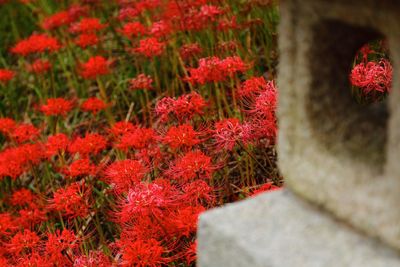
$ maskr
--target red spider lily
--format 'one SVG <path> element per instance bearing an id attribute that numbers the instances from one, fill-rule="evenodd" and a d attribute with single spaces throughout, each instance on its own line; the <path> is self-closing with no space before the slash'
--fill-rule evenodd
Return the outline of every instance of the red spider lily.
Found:
<path id="1" fill-rule="evenodd" d="M 132 7 L 128 7 L 120 9 L 118 16 L 118 19 L 121 20 L 130 20 L 135 19 L 139 14 L 140 16 L 141 11 Z"/>
<path id="2" fill-rule="evenodd" d="M 98 18 L 83 18 L 80 22 L 72 24 L 70 28 L 70 31 L 73 33 L 91 33 L 99 31 L 103 29 L 107 26 L 106 24 L 102 24 Z"/>
<path id="3" fill-rule="evenodd" d="M 49 71 L 50 70 L 52 66 L 50 62 L 50 61 L 42 59 L 36 59 L 32 64 L 28 65 L 27 70 L 32 73 L 39 74 L 45 73 Z"/>
<path id="4" fill-rule="evenodd" d="M 37 252 L 33 252 L 33 253 L 21 256 L 14 262 L 12 266 L 20 267 L 31 266 L 37 266 L 48 267 L 52 267 L 52 263 L 47 261 L 46 257 Z"/>
<path id="5" fill-rule="evenodd" d="M 95 97 L 92 97 L 86 100 L 81 104 L 81 108 L 82 110 L 88 112 L 92 112 L 94 116 L 95 115 L 100 111 L 106 109 L 107 105 L 105 102 L 100 99 Z"/>
<path id="6" fill-rule="evenodd" d="M 168 131 L 164 137 L 162 142 L 168 145 L 172 148 L 175 149 L 183 147 L 192 147 L 200 142 L 201 141 L 197 138 L 199 134 L 195 131 L 191 125 L 186 124 L 176 127 L 172 126 Z"/>
<path id="7" fill-rule="evenodd" d="M 53 263 L 57 262 L 57 264 L 64 265 L 70 265 L 70 258 L 64 255 L 67 253 L 70 254 L 78 247 L 80 239 L 75 235 L 73 231 L 67 229 L 63 229 L 62 231 L 58 230 L 54 233 L 47 233 L 47 240 L 45 246 L 46 255 L 48 256 L 48 260 Z"/>
<path id="8" fill-rule="evenodd" d="M 181 183 L 187 182 L 191 181 L 195 179 L 203 179 L 207 180 L 211 178 L 215 168 L 212 164 L 211 157 L 207 156 L 200 151 L 191 151 L 186 154 L 182 157 L 175 161 L 173 165 L 171 165 L 170 169 L 166 171 L 166 174 L 175 180 Z"/>
<path id="9" fill-rule="evenodd" d="M 238 25 L 237 21 L 237 17 L 235 16 L 231 16 L 233 17 L 229 20 L 223 19 L 225 20 L 220 20 L 217 27 L 218 30 L 226 31 L 227 30 L 235 30 L 240 29 L 240 25 Z"/>
<path id="10" fill-rule="evenodd" d="M 63 170 L 63 173 L 67 175 L 68 177 L 75 178 L 82 176 L 94 175 L 96 171 L 96 166 L 92 164 L 91 163 L 89 159 L 85 158 L 86 159 L 82 159 L 76 160 Z"/>
<path id="11" fill-rule="evenodd" d="M 243 136 L 244 132 L 243 128 L 238 119 L 234 118 L 229 118 L 215 123 L 215 128 L 213 136 L 218 150 L 223 149 L 230 151 L 234 148 L 237 143 L 243 141 Z"/>
<path id="12" fill-rule="evenodd" d="M 157 139 L 156 133 L 153 129 L 145 128 L 137 128 L 132 132 L 128 132 L 124 134 L 123 135 L 120 140 L 119 144 L 116 145 L 116 147 L 123 150 L 127 150 L 130 148 L 138 149 L 142 149 L 147 148 L 150 144 L 154 143 Z"/>
<path id="13" fill-rule="evenodd" d="M 5 247 L 8 252 L 15 256 L 17 256 L 21 255 L 24 251 L 28 251 L 32 252 L 39 248 L 38 247 L 40 240 L 39 236 L 34 232 L 31 231 L 27 229 L 25 229 L 21 232 L 19 232 L 14 235 L 9 242 L 5 244 Z"/>
<path id="14" fill-rule="evenodd" d="M 18 143 L 23 143 L 28 141 L 37 139 L 40 134 L 40 130 L 30 124 L 20 124 L 16 126 L 11 134 L 11 138 L 17 142 Z"/>
<path id="15" fill-rule="evenodd" d="M 110 73 L 109 64 L 105 58 L 101 56 L 95 56 L 90 58 L 87 62 L 80 65 L 81 70 L 80 73 L 83 78 L 88 79 L 95 79 L 99 76 L 104 75 L 106 75 Z"/>
<path id="16" fill-rule="evenodd" d="M 16 128 L 16 123 L 13 119 L 9 118 L 0 118 L 0 132 L 7 136 L 11 135 L 11 134 L 14 130 L 15 126 Z"/>
<path id="17" fill-rule="evenodd" d="M 129 122 L 121 121 L 119 122 L 117 122 L 108 130 L 112 137 L 113 137 L 119 140 L 123 135 L 134 131 L 138 127 Z"/>
<path id="18" fill-rule="evenodd" d="M 30 190 L 23 188 L 14 192 L 13 192 L 12 196 L 10 199 L 10 204 L 16 206 L 21 206 L 33 204 L 35 199 L 37 198 L 35 196 Z"/>
<path id="19" fill-rule="evenodd" d="M 60 188 L 54 192 L 53 200 L 52 198 L 51 202 L 51 206 L 55 211 L 59 211 L 64 215 L 69 218 L 82 217 L 86 217 L 89 213 L 90 206 L 89 201 L 89 197 L 91 193 L 91 188 L 84 184 L 74 183 L 64 188 Z"/>
<path id="20" fill-rule="evenodd" d="M 161 21 L 155 22 L 151 25 L 150 31 L 150 35 L 151 35 L 156 38 L 159 38 L 164 37 L 170 34 L 172 30 L 171 27 L 171 25 L 167 22 L 169 21 L 162 20 Z"/>
<path id="21" fill-rule="evenodd" d="M 122 35 L 128 38 L 139 37 L 137 36 L 142 36 L 146 35 L 147 31 L 147 29 L 139 22 L 130 22 L 125 24 L 124 24 L 122 28 L 118 30 Z"/>
<path id="22" fill-rule="evenodd" d="M 132 90 L 136 90 L 141 89 L 150 90 L 154 88 L 152 86 L 153 80 L 150 75 L 140 74 L 134 78 L 130 80 L 130 87 L 128 87 Z"/>
<path id="23" fill-rule="evenodd" d="M 361 88 L 364 94 L 368 94 L 372 92 L 388 93 L 391 90 L 393 70 L 391 65 L 389 61 L 385 59 L 381 59 L 378 63 L 372 61 L 367 63 L 361 63 L 356 65 L 353 69 L 350 76 L 350 80 L 353 85 Z"/>
<path id="24" fill-rule="evenodd" d="M 160 266 L 167 261 L 163 257 L 163 253 L 165 253 L 165 250 L 157 240 L 153 239 L 145 240 L 126 241 L 123 243 L 120 242 L 119 245 L 122 251 L 122 260 L 121 265 L 124 266 L 151 267 L 155 267 Z"/>
<path id="25" fill-rule="evenodd" d="M 74 105 L 72 101 L 63 99 L 64 98 L 49 98 L 51 99 L 47 99 L 47 103 L 40 106 L 39 110 L 47 116 L 66 116 L 72 109 Z"/>
<path id="26" fill-rule="evenodd" d="M 203 58 L 199 60 L 199 68 L 189 68 L 188 71 L 191 76 L 184 78 L 189 82 L 194 84 L 198 83 L 200 84 L 204 84 L 208 82 L 217 82 L 224 81 L 228 77 L 233 75 L 239 72 L 243 72 L 249 69 L 251 65 L 244 63 L 239 57 L 236 56 L 232 57 L 228 57 L 222 60 L 217 57 L 213 57 Z"/>
<path id="27" fill-rule="evenodd" d="M 70 24 L 72 21 L 73 23 L 73 19 L 68 11 L 61 11 L 45 18 L 44 19 L 41 24 L 42 28 L 46 30 L 50 30 L 58 28 L 62 26 Z"/>
<path id="28" fill-rule="evenodd" d="M 215 197 L 213 191 L 214 189 L 208 185 L 205 181 L 201 180 L 194 180 L 194 181 L 184 184 L 182 188 L 183 192 L 182 198 L 184 202 L 195 206 L 200 205 L 200 203 L 203 203 L 208 205 L 211 206 L 213 205 L 215 201 Z"/>
<path id="29" fill-rule="evenodd" d="M 3 83 L 4 84 L 8 82 L 14 78 L 15 74 L 15 72 L 8 69 L 0 69 L 0 83 Z"/>
<path id="30" fill-rule="evenodd" d="M 170 214 L 167 220 L 168 227 L 168 231 L 172 232 L 175 236 L 184 237 L 188 238 L 193 235 L 196 231 L 197 227 L 197 223 L 199 214 L 205 211 L 205 208 L 201 206 L 188 206 L 178 209 Z"/>
<path id="31" fill-rule="evenodd" d="M 175 201 L 177 198 L 177 194 L 168 183 L 161 183 L 156 181 L 151 183 L 145 183 L 143 182 L 138 184 L 134 187 L 129 190 L 126 198 L 122 201 L 121 206 L 121 210 L 118 214 L 118 218 L 119 222 L 123 223 L 132 222 L 135 218 L 145 216 L 155 216 L 155 218 L 160 218 L 165 210 L 176 204 Z"/>
<path id="32" fill-rule="evenodd" d="M 155 38 L 152 37 L 150 38 L 140 40 L 139 45 L 139 47 L 132 50 L 147 57 L 150 58 L 161 55 L 163 53 L 166 44 L 164 42 L 160 42 Z"/>
<path id="33" fill-rule="evenodd" d="M 166 97 L 157 102 L 155 109 L 156 114 L 157 114 L 163 122 L 167 121 L 170 115 L 172 114 L 180 121 L 191 119 L 196 115 L 202 115 L 207 104 L 205 100 L 202 97 L 202 96 L 195 92 L 180 96 L 177 100 L 167 97 Z"/>
<path id="34" fill-rule="evenodd" d="M 2 238 L 10 236 L 14 234 L 18 229 L 15 219 L 10 213 L 0 213 L 0 237 Z"/>
<path id="35" fill-rule="evenodd" d="M 29 208 L 22 209 L 18 211 L 19 217 L 15 220 L 17 220 L 18 224 L 24 228 L 28 229 L 33 225 L 39 224 L 48 220 L 48 218 L 46 215 L 47 211 L 40 208 L 34 204 L 31 204 Z"/>
<path id="36" fill-rule="evenodd" d="M 68 147 L 68 151 L 71 153 L 76 154 L 74 153 L 79 153 L 81 157 L 87 157 L 92 154 L 94 154 L 94 155 L 99 153 L 105 149 L 107 145 L 107 141 L 106 140 L 102 135 L 94 133 L 86 133 L 85 137 L 78 137 L 72 141 Z"/>
<path id="37" fill-rule="evenodd" d="M 53 52 L 58 51 L 61 47 L 61 46 L 58 41 L 58 40 L 45 34 L 33 34 L 29 37 L 19 42 L 13 47 L 11 48 L 11 52 L 17 54 L 24 56 L 26 56 L 33 53 L 42 53 L 46 51 Z"/>
<path id="38" fill-rule="evenodd" d="M 75 44 L 82 48 L 85 48 L 89 46 L 93 46 L 98 44 L 99 40 L 98 36 L 96 34 L 92 34 L 90 33 L 88 34 L 80 34 L 74 41 Z"/>
<path id="39" fill-rule="evenodd" d="M 187 44 L 182 46 L 179 50 L 180 56 L 185 60 L 192 58 L 201 54 L 203 50 L 202 50 L 201 46 L 197 43 L 193 43 L 191 44 Z"/>
<path id="40" fill-rule="evenodd" d="M 0 179 L 8 176 L 15 180 L 17 178 L 33 166 L 39 164 L 44 157 L 44 152 L 43 148 L 41 144 L 26 144 L 13 148 L 8 148 L 0 152 Z"/>
<path id="41" fill-rule="evenodd" d="M 251 98 L 255 97 L 261 93 L 261 92 L 269 90 L 275 90 L 275 86 L 273 82 L 271 81 L 267 82 L 264 78 L 265 77 L 252 77 L 242 83 L 240 89 L 239 87 L 238 93 L 239 97 L 246 99 L 247 98 Z"/>
<path id="42" fill-rule="evenodd" d="M 68 137 L 64 134 L 60 133 L 60 134 L 53 135 L 48 137 L 47 142 L 45 145 L 46 155 L 49 157 L 51 157 L 64 152 L 66 151 L 70 141 L 69 141 Z"/>
<path id="43" fill-rule="evenodd" d="M 95 251 L 91 250 L 90 252 L 89 250 L 89 255 L 85 255 L 78 257 L 75 258 L 74 263 L 74 267 L 106 267 L 113 266 L 113 264 L 108 256 L 107 256 L 101 251 Z"/>
<path id="44" fill-rule="evenodd" d="M 131 188 L 138 184 L 144 177 L 147 171 L 146 169 L 139 161 L 127 159 L 125 160 L 117 161 L 108 166 L 104 173 L 104 178 L 106 182 L 113 186 L 116 192 L 122 192 L 127 191 Z"/>
<path id="45" fill-rule="evenodd" d="M 193 242 L 193 244 L 192 242 L 186 251 L 185 250 L 185 255 L 186 263 L 189 265 L 196 261 L 197 247 L 197 242 Z"/>

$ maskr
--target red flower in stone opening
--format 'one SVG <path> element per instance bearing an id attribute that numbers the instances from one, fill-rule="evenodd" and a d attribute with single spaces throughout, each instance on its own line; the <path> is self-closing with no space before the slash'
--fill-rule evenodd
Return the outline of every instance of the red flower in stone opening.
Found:
<path id="1" fill-rule="evenodd" d="M 89 203 L 89 197 L 91 193 L 91 189 L 84 184 L 77 183 L 73 183 L 65 188 L 61 188 L 54 192 L 53 198 L 51 202 L 51 205 L 54 210 L 62 212 L 66 216 L 71 218 L 78 217 L 84 217 L 88 215 L 90 206 Z"/>
<path id="2" fill-rule="evenodd" d="M 58 40 L 45 34 L 34 34 L 29 37 L 19 42 L 13 47 L 11 48 L 11 52 L 17 54 L 24 56 L 26 56 L 33 53 L 42 53 L 46 51 L 52 52 L 57 51 L 61 48 L 61 46 L 58 41 Z"/>
<path id="3" fill-rule="evenodd" d="M 39 110 L 43 113 L 48 116 L 58 116 L 58 115 L 62 116 L 66 116 L 68 112 L 72 110 L 73 106 L 73 102 L 69 100 L 66 100 L 62 98 L 49 98 L 51 99 L 47 99 L 47 103 L 40 106 Z"/>
<path id="4" fill-rule="evenodd" d="M 150 38 L 140 40 L 139 47 L 133 50 L 136 52 L 150 58 L 156 56 L 158 56 L 162 54 L 165 48 L 165 44 L 164 42 L 160 42 L 155 38 L 152 37 Z"/>
<path id="5" fill-rule="evenodd" d="M 83 78 L 88 79 L 95 79 L 99 76 L 102 75 L 106 75 L 110 73 L 109 64 L 105 58 L 101 56 L 94 56 L 89 59 L 86 63 L 81 64 L 81 69 L 80 73 Z"/>
<path id="6" fill-rule="evenodd" d="M 106 148 L 107 142 L 105 138 L 102 135 L 94 133 L 86 133 L 85 137 L 79 137 L 72 141 L 69 146 L 68 149 L 70 153 L 78 153 L 83 157 L 87 157 L 91 154 L 97 154 L 104 150 Z"/>
<path id="7" fill-rule="evenodd" d="M 85 47 L 92 46 L 98 44 L 99 40 L 98 36 L 96 34 L 92 34 L 90 33 L 88 34 L 80 34 L 74 41 L 75 44 L 82 48 L 87 48 Z"/>
<path id="8" fill-rule="evenodd" d="M 15 72 L 8 69 L 0 69 L 0 83 L 3 83 L 4 84 L 8 82 L 13 79 L 14 75 L 15 77 Z"/>
<path id="9" fill-rule="evenodd" d="M 107 26 L 106 24 L 102 24 L 98 18 L 83 18 L 80 22 L 76 23 L 75 23 L 70 27 L 70 31 L 74 33 L 91 33 L 99 31 L 103 29 Z"/>
<path id="10" fill-rule="evenodd" d="M 32 64 L 28 65 L 27 70 L 32 73 L 41 74 L 47 72 L 51 69 L 52 65 L 51 65 L 50 61 L 41 59 L 36 59 Z"/>
<path id="11" fill-rule="evenodd" d="M 138 76 L 130 80 L 130 88 L 131 90 L 144 89 L 151 90 L 152 88 L 153 78 L 152 80 L 151 76 L 143 74 L 139 74 Z"/>
<path id="12" fill-rule="evenodd" d="M 353 85 L 359 87 L 363 90 L 364 94 L 368 94 L 372 92 L 377 92 L 386 93 L 390 92 L 391 88 L 392 80 L 392 75 L 393 71 L 391 63 L 387 59 L 382 59 L 377 63 L 372 61 L 367 63 L 361 63 L 356 65 L 353 69 L 350 76 L 350 80 Z"/>
<path id="13" fill-rule="evenodd" d="M 201 142 L 198 138 L 199 134 L 194 130 L 192 126 L 188 124 L 184 124 L 176 127 L 174 126 L 171 127 L 166 134 L 163 139 L 163 142 L 168 145 L 172 148 L 177 149 L 175 148 L 186 147 L 191 147 Z"/>
<path id="14" fill-rule="evenodd" d="M 121 34 L 128 38 L 136 37 L 145 35 L 147 32 L 146 28 L 139 22 L 129 22 L 129 23 L 124 24 L 122 28 L 118 30 Z"/>
<path id="15" fill-rule="evenodd" d="M 142 181 L 146 173 L 146 169 L 139 161 L 127 159 L 125 160 L 117 161 L 108 166 L 104 173 L 104 178 L 106 182 L 112 185 L 117 192 L 127 191 Z"/>

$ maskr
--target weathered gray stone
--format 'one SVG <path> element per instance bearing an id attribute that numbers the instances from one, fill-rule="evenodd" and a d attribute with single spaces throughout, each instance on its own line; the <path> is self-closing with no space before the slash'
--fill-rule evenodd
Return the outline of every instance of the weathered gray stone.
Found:
<path id="1" fill-rule="evenodd" d="M 400 164 L 398 159 L 400 154 L 400 82 L 397 69 L 400 63 L 400 1 L 388 0 L 283 0 L 280 7 L 282 12 L 282 22 L 280 26 L 280 52 L 281 60 L 278 77 L 279 99 L 278 111 L 279 127 L 278 149 L 279 165 L 288 188 L 312 202 L 330 211 L 337 217 L 350 223 L 356 228 L 378 238 L 400 250 L 400 211 L 397 207 L 400 202 Z M 351 96 L 348 76 L 354 56 L 359 48 L 367 42 L 385 36 L 389 43 L 394 69 L 394 80 L 392 92 L 387 103 L 365 106 L 358 105 Z"/>
<path id="2" fill-rule="evenodd" d="M 216 209 L 201 215 L 198 236 L 198 263 L 200 267 L 323 267 L 359 267 L 378 267 L 395 267 L 400 266 L 400 258 L 395 252 L 376 241 L 356 232 L 348 226 L 336 221 L 313 206 L 305 202 L 286 190 L 282 190 L 266 194 L 221 208 Z"/>

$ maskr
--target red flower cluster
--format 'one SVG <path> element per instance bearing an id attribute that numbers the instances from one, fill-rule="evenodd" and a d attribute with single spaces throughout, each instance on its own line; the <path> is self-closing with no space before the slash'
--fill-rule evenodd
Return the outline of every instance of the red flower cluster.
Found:
<path id="1" fill-rule="evenodd" d="M 151 90 L 152 88 L 153 78 L 152 80 L 151 76 L 143 74 L 139 74 L 138 76 L 130 80 L 130 89 L 133 90 L 143 89 L 147 90 Z"/>
<path id="2" fill-rule="evenodd" d="M 81 69 L 80 73 L 83 78 L 88 79 L 96 79 L 97 77 L 102 75 L 106 75 L 110 73 L 109 64 L 105 58 L 101 56 L 94 56 L 89 59 L 86 63 L 81 64 L 80 69 L 81 67 Z"/>
<path id="3" fill-rule="evenodd" d="M 95 97 L 91 97 L 83 102 L 81 105 L 81 109 L 84 111 L 93 113 L 93 115 L 97 114 L 99 111 L 104 110 L 107 106 L 107 104 L 103 101 L 100 99 Z"/>
<path id="4" fill-rule="evenodd" d="M 202 96 L 195 92 L 180 96 L 179 98 L 175 99 L 168 97 L 166 97 L 157 102 L 155 109 L 156 114 L 160 116 L 161 120 L 166 121 L 172 115 L 180 121 L 188 119 L 192 119 L 196 115 L 202 115 L 204 112 L 204 110 L 207 105 L 206 101 L 202 97 Z"/>
<path id="5" fill-rule="evenodd" d="M 24 56 L 35 53 L 42 53 L 46 51 L 53 52 L 58 51 L 61 47 L 61 46 L 57 39 L 56 39 L 45 34 L 34 34 L 29 37 L 19 42 L 13 47 L 11 48 L 11 52 L 17 54 Z"/>
<path id="6" fill-rule="evenodd" d="M 204 84 L 208 82 L 220 82 L 226 80 L 226 78 L 234 75 L 235 73 L 244 72 L 250 68 L 251 65 L 244 63 L 239 57 L 236 56 L 232 57 L 228 57 L 222 60 L 216 57 L 203 58 L 199 60 L 199 68 L 188 68 L 188 72 L 189 72 L 191 76 L 184 78 L 189 82 L 193 84 L 199 83 L 200 84 Z"/>
<path id="7" fill-rule="evenodd" d="M 56 116 L 60 115 L 61 116 L 65 116 L 72 110 L 73 106 L 73 102 L 69 100 L 66 100 L 62 98 L 51 98 L 47 100 L 47 103 L 40 106 L 39 110 L 43 113 L 48 116 Z"/>
<path id="8" fill-rule="evenodd" d="M 140 40 L 139 47 L 137 47 L 134 51 L 147 57 L 150 58 L 161 55 L 164 51 L 165 47 L 165 43 L 164 42 L 160 42 L 155 38 L 152 37 L 150 38 Z"/>
<path id="9" fill-rule="evenodd" d="M 15 77 L 15 72 L 12 71 L 7 69 L 0 69 L 0 82 L 2 83 L 6 83 L 13 79 L 14 75 Z"/>

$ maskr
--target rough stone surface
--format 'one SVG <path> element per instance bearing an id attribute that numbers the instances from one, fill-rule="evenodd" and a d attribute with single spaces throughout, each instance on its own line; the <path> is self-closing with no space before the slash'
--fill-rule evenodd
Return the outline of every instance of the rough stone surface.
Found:
<path id="1" fill-rule="evenodd" d="M 390 0 L 281 0 L 280 5 L 282 21 L 280 27 L 280 38 L 279 42 L 281 59 L 278 78 L 279 98 L 278 112 L 279 126 L 278 149 L 279 165 L 287 186 L 297 194 L 322 207 L 334 215 L 373 237 L 377 237 L 400 251 L 400 209 L 397 208 L 400 202 L 400 81 L 397 69 L 400 65 L 400 1 Z M 351 96 L 348 77 L 353 59 L 358 49 L 367 42 L 382 37 L 387 38 L 394 67 L 394 79 L 392 92 L 387 102 L 366 106 L 359 106 Z"/>
<path id="2" fill-rule="evenodd" d="M 258 196 L 254 198 L 213 210 L 201 215 L 198 236 L 198 263 L 200 267 L 298 267 L 304 266 L 309 267 L 349 267 L 366 267 L 395 267 L 400 266 L 400 258 L 395 252 L 377 241 L 356 232 L 348 226 L 334 220 L 329 216 L 285 190 L 281 190 Z"/>

